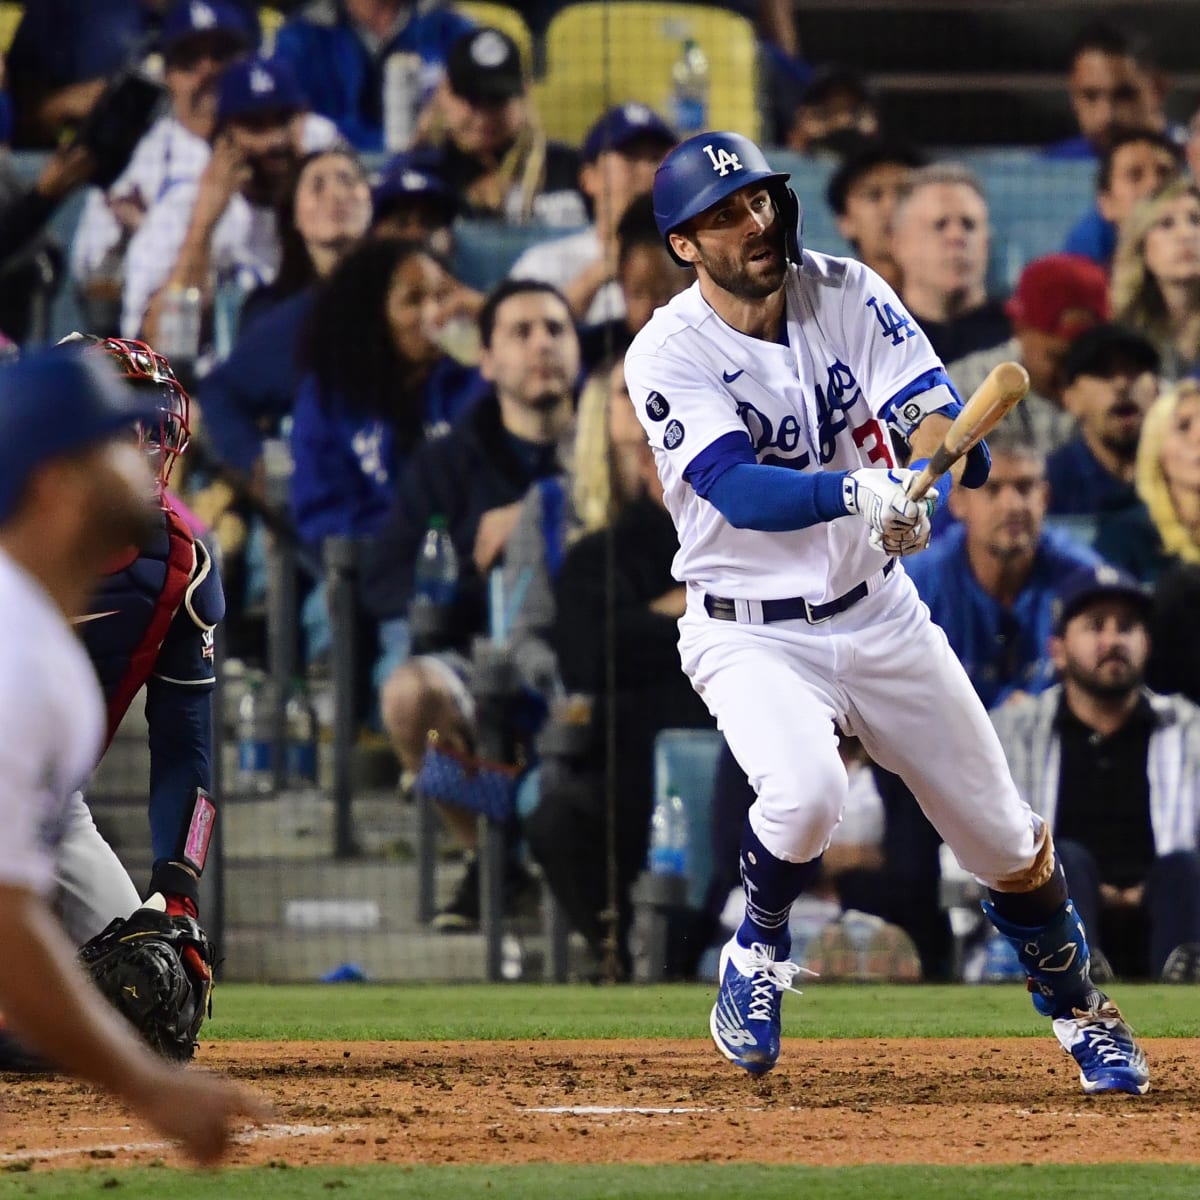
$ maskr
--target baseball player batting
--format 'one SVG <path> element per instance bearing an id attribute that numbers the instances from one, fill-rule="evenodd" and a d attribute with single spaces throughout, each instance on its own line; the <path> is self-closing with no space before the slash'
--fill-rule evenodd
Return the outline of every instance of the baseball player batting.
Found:
<path id="1" fill-rule="evenodd" d="M 815 877 L 846 798 L 847 778 L 837 752 L 838 734 L 857 735 L 878 764 L 902 776 L 958 859 L 989 891 L 983 910 L 1015 948 L 1028 975 L 1033 1002 L 1077 1064 L 1084 1091 L 1147 1092 L 1148 1063 L 1117 1008 L 1090 980 L 1088 945 L 1046 826 L 1019 797 L 984 707 L 899 562 L 929 544 L 930 514 L 952 485 L 980 486 L 991 465 L 984 442 L 969 450 L 922 500 L 907 493 L 963 407 L 929 342 L 886 282 L 862 264 L 801 249 L 799 200 L 753 142 L 732 132 L 711 132 L 690 138 L 666 156 L 652 189 L 656 219 L 673 258 L 696 269 L 698 282 L 656 313 L 626 354 L 628 391 L 651 444 L 680 543 L 673 574 L 687 585 L 688 609 L 679 624 L 681 663 L 756 791 L 739 848 L 747 917 L 721 953 L 719 989 L 709 1022 L 713 1040 L 724 1057 L 755 1075 L 772 1069 L 779 1055 L 781 1000 L 802 968 L 789 961 L 788 914 L 794 900 Z M 909 443 L 914 461 L 904 470 L 893 462 L 889 429 Z"/>

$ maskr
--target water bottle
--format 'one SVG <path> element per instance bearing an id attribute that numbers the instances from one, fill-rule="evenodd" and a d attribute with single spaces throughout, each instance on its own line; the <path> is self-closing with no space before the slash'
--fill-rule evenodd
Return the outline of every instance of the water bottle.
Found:
<path id="1" fill-rule="evenodd" d="M 385 62 L 383 88 L 384 143 L 387 152 L 394 153 L 408 150 L 415 138 L 420 105 L 422 85 L 421 79 L 422 63 L 419 54 L 408 52 L 395 52 Z"/>
<path id="2" fill-rule="evenodd" d="M 677 790 L 669 785 L 664 794 L 657 798 L 652 816 L 649 867 L 652 874 L 662 876 L 683 877 L 687 874 L 688 842 L 688 820 L 685 806 Z"/>
<path id="3" fill-rule="evenodd" d="M 449 534 L 447 519 L 441 515 L 433 515 L 419 551 L 414 578 L 414 595 L 440 607 L 447 607 L 454 603 L 457 595 L 459 574 L 457 555 Z"/>
<path id="4" fill-rule="evenodd" d="M 172 284 L 166 291 L 160 308 L 155 348 L 173 362 L 194 362 L 199 355 L 202 320 L 202 294 L 199 288 Z"/>
<path id="5" fill-rule="evenodd" d="M 298 679 L 292 682 L 285 709 L 287 730 L 286 753 L 286 766 L 289 786 L 302 785 L 314 785 L 317 781 L 317 717 L 305 681 Z"/>
<path id="6" fill-rule="evenodd" d="M 238 706 L 237 729 L 238 775 L 238 791 L 247 795 L 268 793 L 273 789 L 272 748 L 273 741 L 272 710 L 269 693 L 260 674 L 247 679 L 247 685 Z"/>
<path id="7" fill-rule="evenodd" d="M 709 85 L 709 64 L 705 53 L 693 39 L 684 41 L 681 55 L 672 68 L 671 112 L 675 129 L 681 139 L 708 129 Z"/>

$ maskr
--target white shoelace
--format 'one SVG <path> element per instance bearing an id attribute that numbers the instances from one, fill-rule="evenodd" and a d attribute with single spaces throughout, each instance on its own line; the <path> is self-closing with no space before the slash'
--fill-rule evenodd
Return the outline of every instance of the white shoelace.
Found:
<path id="1" fill-rule="evenodd" d="M 1099 1025 L 1093 1025 L 1084 1030 L 1084 1036 L 1088 1043 L 1089 1049 L 1099 1057 L 1105 1066 L 1122 1065 L 1129 1061 L 1129 1052 L 1119 1044 L 1108 1029 Z"/>
<path id="2" fill-rule="evenodd" d="M 771 1015 L 771 1007 L 778 992 L 788 991 L 801 996 L 803 991 L 792 986 L 793 979 L 800 973 L 814 978 L 818 974 L 787 959 L 776 961 L 754 947 L 747 952 L 746 965 L 752 973 L 751 1000 L 748 1010 L 748 1018 L 752 1020 L 769 1020 Z"/>

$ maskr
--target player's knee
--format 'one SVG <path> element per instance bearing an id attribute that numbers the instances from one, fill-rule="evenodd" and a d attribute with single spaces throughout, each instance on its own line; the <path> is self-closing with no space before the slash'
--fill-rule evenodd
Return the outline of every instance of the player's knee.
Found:
<path id="1" fill-rule="evenodd" d="M 767 847 L 791 861 L 808 861 L 823 852 L 841 818 L 847 798 L 847 783 L 844 771 L 830 770 L 818 772 L 805 771 L 802 779 L 781 777 L 773 782 L 765 780 L 758 793 L 761 826 L 759 837 Z"/>

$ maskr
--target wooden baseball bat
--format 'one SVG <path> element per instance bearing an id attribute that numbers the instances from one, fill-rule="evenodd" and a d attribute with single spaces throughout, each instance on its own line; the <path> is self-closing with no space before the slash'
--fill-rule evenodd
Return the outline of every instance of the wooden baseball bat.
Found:
<path id="1" fill-rule="evenodd" d="M 962 410 L 954 419 L 941 444 L 921 472 L 912 478 L 907 490 L 908 496 L 915 500 L 922 498 L 938 478 L 991 432 L 999 423 L 1027 394 L 1030 384 L 1028 373 L 1022 365 L 1012 360 L 997 365 L 966 402 Z"/>

